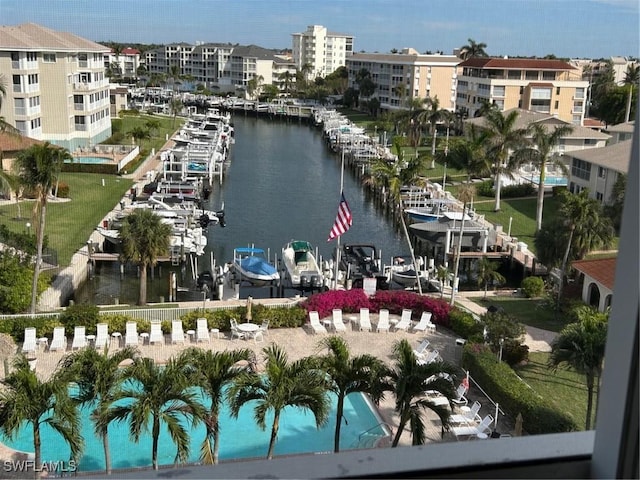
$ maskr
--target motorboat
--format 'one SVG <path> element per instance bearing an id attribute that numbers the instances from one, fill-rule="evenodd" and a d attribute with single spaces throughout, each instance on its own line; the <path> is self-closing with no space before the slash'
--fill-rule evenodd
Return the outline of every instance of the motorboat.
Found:
<path id="1" fill-rule="evenodd" d="M 404 211 L 411 219 L 417 222 L 424 222 L 435 221 L 442 217 L 445 213 L 449 211 L 453 204 L 455 204 L 455 200 L 447 199 L 430 199 L 424 201 L 424 206 L 417 206 L 410 208 L 405 208 Z"/>
<path id="2" fill-rule="evenodd" d="M 422 286 L 428 281 L 428 272 L 425 270 L 418 270 L 417 275 L 414 264 L 409 257 L 399 256 L 393 258 L 392 264 L 390 267 L 390 280 L 406 288 L 416 287 L 419 278 Z"/>
<path id="3" fill-rule="evenodd" d="M 233 266 L 236 273 L 236 278 L 241 281 L 245 280 L 255 286 L 263 286 L 269 284 L 278 284 L 280 277 L 279 273 L 275 266 L 270 263 L 266 257 L 263 249 L 252 247 L 242 247 L 234 249 L 234 255 Z"/>
<path id="4" fill-rule="evenodd" d="M 282 260 L 286 270 L 286 278 L 290 281 L 292 288 L 321 288 L 323 285 L 323 275 L 315 256 L 311 245 L 308 241 L 292 240 L 283 247 L 282 252 Z"/>
<path id="5" fill-rule="evenodd" d="M 339 265 L 339 270 L 343 272 L 344 277 L 346 281 L 351 283 L 352 288 L 363 288 L 364 278 L 376 278 L 376 289 L 385 290 L 389 288 L 387 279 L 381 267 L 381 262 L 377 249 L 374 245 L 366 244 L 344 244 L 340 252 Z"/>

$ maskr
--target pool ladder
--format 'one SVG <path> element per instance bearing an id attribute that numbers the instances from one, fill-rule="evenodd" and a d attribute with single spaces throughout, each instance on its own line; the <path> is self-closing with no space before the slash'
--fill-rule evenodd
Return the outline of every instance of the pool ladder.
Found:
<path id="1" fill-rule="evenodd" d="M 357 440 L 351 446 L 351 448 L 356 449 L 362 449 L 373 448 L 377 441 L 388 436 L 391 436 L 392 428 L 388 423 L 384 422 L 380 422 L 372 427 L 360 433 Z M 389 432 L 388 434 L 376 434 L 368 433 L 381 426 L 383 426 L 387 428 Z"/>

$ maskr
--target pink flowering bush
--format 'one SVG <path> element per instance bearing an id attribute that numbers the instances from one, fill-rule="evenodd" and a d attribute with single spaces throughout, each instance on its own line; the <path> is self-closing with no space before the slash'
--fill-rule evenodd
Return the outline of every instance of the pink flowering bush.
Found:
<path id="1" fill-rule="evenodd" d="M 347 290 L 328 291 L 312 295 L 302 306 L 308 311 L 317 310 L 321 319 L 331 315 L 333 309 L 340 308 L 345 313 L 358 313 L 361 308 L 369 308 L 372 313 L 376 313 L 381 309 L 387 309 L 393 314 L 400 314 L 404 308 L 412 310 L 414 319 L 419 319 L 423 311 L 432 312 L 432 322 L 442 326 L 449 327 L 449 312 L 451 308 L 447 301 L 400 290 L 377 291 L 375 295 L 369 298 L 362 289 Z"/>

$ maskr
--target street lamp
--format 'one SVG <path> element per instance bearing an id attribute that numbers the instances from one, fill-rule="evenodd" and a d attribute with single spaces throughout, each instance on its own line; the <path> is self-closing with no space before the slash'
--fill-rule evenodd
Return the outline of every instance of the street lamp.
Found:
<path id="1" fill-rule="evenodd" d="M 26 225 L 27 230 L 27 234 L 30 235 L 31 222 L 27 222 Z"/>
<path id="2" fill-rule="evenodd" d="M 499 341 L 499 345 L 500 347 L 499 352 L 499 356 L 498 358 L 500 364 L 502 361 L 503 350 L 504 338 L 501 337 Z"/>

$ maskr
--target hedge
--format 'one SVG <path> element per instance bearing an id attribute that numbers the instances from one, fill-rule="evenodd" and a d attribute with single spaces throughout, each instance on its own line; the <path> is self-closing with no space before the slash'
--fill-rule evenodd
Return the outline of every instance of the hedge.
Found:
<path id="1" fill-rule="evenodd" d="M 567 432 L 577 430 L 577 426 L 574 420 L 568 415 L 553 408 L 546 404 L 543 398 L 532 389 L 504 362 L 499 362 L 486 346 L 478 344 L 468 344 L 464 346 L 462 366 L 469 371 L 474 380 L 478 382 L 491 398 L 514 417 L 521 413 L 524 429 L 530 434 L 541 434 Z"/>

